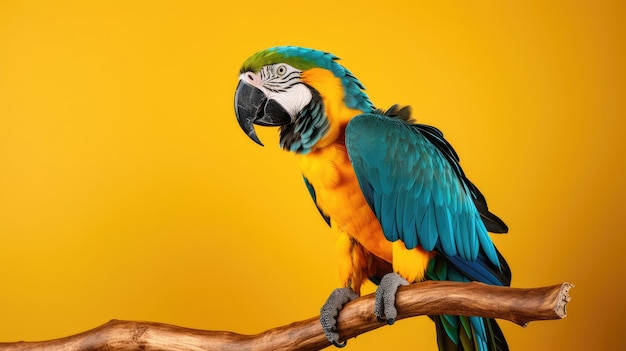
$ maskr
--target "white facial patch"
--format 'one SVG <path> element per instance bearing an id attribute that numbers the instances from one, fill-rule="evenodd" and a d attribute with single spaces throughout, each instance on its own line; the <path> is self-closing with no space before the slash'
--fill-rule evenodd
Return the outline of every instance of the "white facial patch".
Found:
<path id="1" fill-rule="evenodd" d="M 267 95 L 268 99 L 274 100 L 282 106 L 290 115 L 293 121 L 301 110 L 311 101 L 312 97 L 310 89 L 301 83 L 299 83 L 292 86 L 284 92 L 275 93 L 270 91 Z"/>

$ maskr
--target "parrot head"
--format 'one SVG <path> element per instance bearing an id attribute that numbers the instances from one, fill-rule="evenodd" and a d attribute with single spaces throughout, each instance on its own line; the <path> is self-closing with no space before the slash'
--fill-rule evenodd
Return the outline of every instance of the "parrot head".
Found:
<path id="1" fill-rule="evenodd" d="M 372 111 L 374 107 L 365 93 L 363 85 L 345 68 L 335 61 L 339 59 L 332 54 L 312 49 L 290 46 L 268 48 L 253 55 L 244 62 L 240 70 L 239 82 L 235 95 L 235 113 L 240 126 L 247 135 L 258 144 L 263 145 L 256 133 L 254 125 L 280 127 L 280 146 L 286 150 L 298 153 L 306 153 L 332 142 L 339 136 L 342 126 L 350 119 L 358 114 Z"/>

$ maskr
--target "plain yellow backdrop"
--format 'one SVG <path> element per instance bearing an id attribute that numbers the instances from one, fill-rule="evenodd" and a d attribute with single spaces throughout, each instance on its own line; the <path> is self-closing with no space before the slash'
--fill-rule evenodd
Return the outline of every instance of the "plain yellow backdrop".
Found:
<path id="1" fill-rule="evenodd" d="M 5 1 L 0 2 L 0 341 L 37 340 L 67 336 L 115 319 L 150 320 L 197 328 L 253 333 L 313 316 L 338 281 L 331 235 L 309 198 L 292 156 L 278 149 L 276 130 L 257 128 L 267 147 L 258 147 L 239 130 L 232 108 L 239 66 L 251 53 L 275 45 L 302 45 L 332 52 L 364 83 L 375 105 L 411 104 L 418 120 L 440 127 L 460 155 L 465 171 L 489 199 L 490 207 L 510 225 L 510 234 L 493 238 L 512 266 L 515 287 L 534 287 L 569 281 L 575 284 L 566 320 L 531 323 L 527 328 L 501 321 L 512 350 L 614 350 L 623 347 L 624 289 L 624 168 L 626 101 L 624 6 L 618 1 L 452 2 L 391 1 L 232 1 Z M 379 329 L 349 341 L 347 350 L 435 350 L 435 332 L 430 320 L 424 316 Z"/>

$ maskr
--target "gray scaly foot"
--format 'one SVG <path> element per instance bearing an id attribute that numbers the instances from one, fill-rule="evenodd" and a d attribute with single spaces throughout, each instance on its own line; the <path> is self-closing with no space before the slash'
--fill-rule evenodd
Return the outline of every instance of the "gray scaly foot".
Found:
<path id="1" fill-rule="evenodd" d="M 395 306 L 395 296 L 399 286 L 409 285 L 409 282 L 396 273 L 387 273 L 382 279 L 376 291 L 374 313 L 379 321 L 386 322 L 390 325 L 394 323 L 397 316 L 397 310 Z"/>
<path id="2" fill-rule="evenodd" d="M 339 335 L 336 327 L 337 321 L 336 319 L 340 311 L 345 304 L 359 297 L 351 288 L 338 288 L 333 291 L 321 309 L 320 320 L 323 331 L 330 342 L 337 347 L 344 347 L 347 342 L 339 343 Z"/>

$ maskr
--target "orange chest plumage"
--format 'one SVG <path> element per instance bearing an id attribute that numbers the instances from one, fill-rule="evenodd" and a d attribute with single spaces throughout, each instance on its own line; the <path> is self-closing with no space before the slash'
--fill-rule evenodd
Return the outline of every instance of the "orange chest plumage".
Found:
<path id="1" fill-rule="evenodd" d="M 305 155 L 298 155 L 298 162 L 303 174 L 315 190 L 316 202 L 321 211 L 330 217 L 332 225 L 358 242 L 371 253 L 389 262 L 392 262 L 392 245 L 384 236 L 380 224 L 363 196 L 344 144 L 337 142 Z"/>

